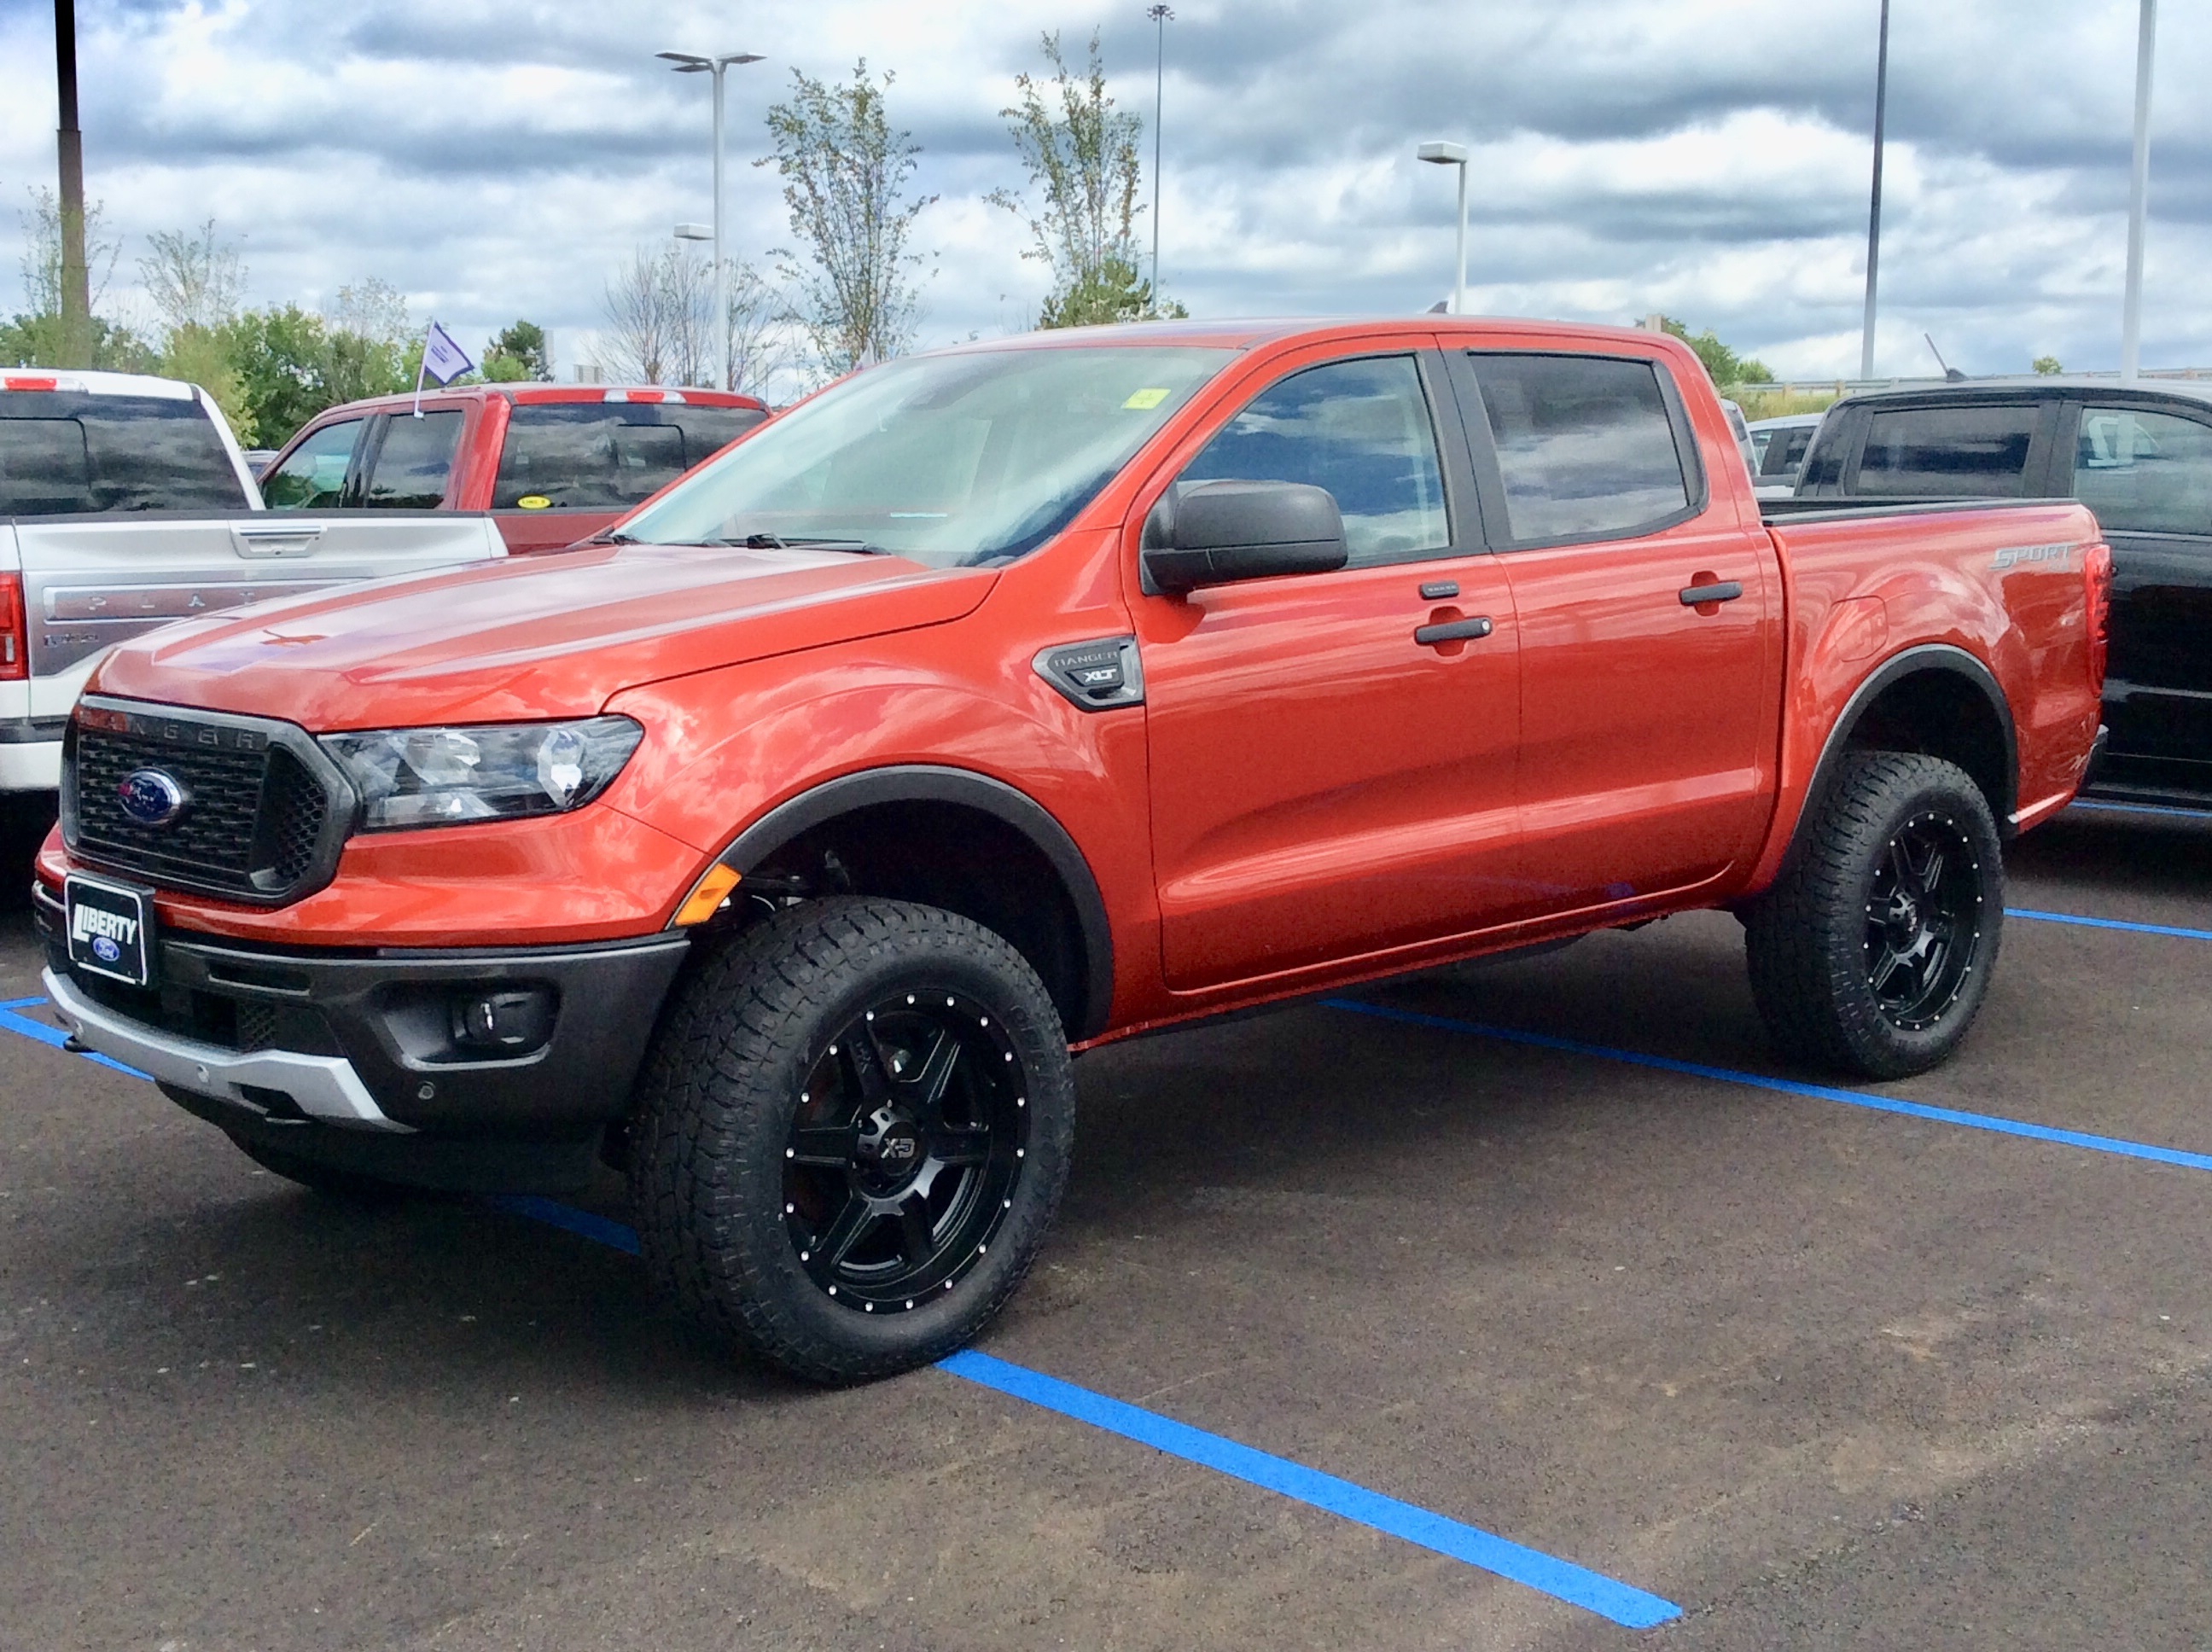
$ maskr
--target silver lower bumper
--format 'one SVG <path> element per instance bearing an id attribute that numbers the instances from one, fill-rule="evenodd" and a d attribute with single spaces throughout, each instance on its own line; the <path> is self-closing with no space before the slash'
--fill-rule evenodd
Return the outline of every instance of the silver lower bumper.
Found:
<path id="1" fill-rule="evenodd" d="M 241 1086 L 281 1092 L 314 1120 L 352 1127 L 411 1133 L 410 1127 L 384 1115 L 348 1060 L 274 1051 L 241 1052 L 167 1034 L 129 1020 L 91 1001 L 67 978 L 49 967 L 43 974 L 44 988 L 61 1019 L 82 1045 L 157 1078 L 195 1093 L 258 1108 Z"/>

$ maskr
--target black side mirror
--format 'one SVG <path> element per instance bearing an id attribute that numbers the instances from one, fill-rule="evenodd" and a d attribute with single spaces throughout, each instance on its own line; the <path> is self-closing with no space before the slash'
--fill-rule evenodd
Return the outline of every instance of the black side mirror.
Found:
<path id="1" fill-rule="evenodd" d="M 1147 520 L 1140 562 L 1149 590 L 1176 595 L 1200 586 L 1282 574 L 1331 571 L 1346 566 L 1347 552 L 1340 513 L 1331 493 L 1316 485 L 1271 481 L 1221 480 L 1172 487 Z"/>

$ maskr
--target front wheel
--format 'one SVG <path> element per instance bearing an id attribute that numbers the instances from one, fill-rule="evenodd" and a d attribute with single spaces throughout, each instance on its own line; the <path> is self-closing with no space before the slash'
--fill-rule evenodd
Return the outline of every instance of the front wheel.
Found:
<path id="1" fill-rule="evenodd" d="M 2002 853 L 1993 817 L 1979 788 L 1954 763 L 1923 755 L 1868 750 L 1847 754 L 1773 886 L 1751 909 L 1747 922 L 1747 957 L 1754 999 L 1771 1034 L 1794 1057 L 1872 1079 L 1893 1079 L 1926 1071 L 1948 1059 L 1964 1037 L 1984 1000 L 1999 947 L 2003 912 Z"/>
<path id="2" fill-rule="evenodd" d="M 1063 1030 L 1042 981 L 1007 942 L 967 920 L 936 908 L 880 900 L 837 897 L 787 908 L 736 937 L 681 984 L 648 1054 L 632 1122 L 631 1187 L 645 1260 L 656 1283 L 713 1339 L 747 1348 L 805 1380 L 836 1384 L 886 1376 L 943 1357 L 972 1339 L 1018 1285 L 1041 1246 L 1064 1186 L 1073 1140 L 1073 1082 Z"/>

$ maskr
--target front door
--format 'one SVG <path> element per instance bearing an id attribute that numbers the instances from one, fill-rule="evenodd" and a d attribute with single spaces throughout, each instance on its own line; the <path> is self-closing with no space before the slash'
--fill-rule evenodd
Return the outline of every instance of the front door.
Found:
<path id="1" fill-rule="evenodd" d="M 1334 572 L 1265 579 L 1134 601 L 1146 688 L 1153 828 L 1166 980 L 1175 990 L 1200 989 L 1482 928 L 1513 908 L 1514 771 L 1518 697 L 1513 604 L 1498 560 L 1482 550 L 1455 408 L 1434 355 L 1409 351 L 1299 363 L 1251 399 L 1185 468 L 1178 482 L 1235 478 L 1299 482 L 1328 488 L 1344 517 L 1350 564 Z M 1423 643 L 1417 630 L 1487 617 L 1488 635 Z"/>
<path id="2" fill-rule="evenodd" d="M 1624 902 L 1707 883 L 1757 851 L 1771 805 L 1781 692 L 1780 589 L 1771 542 L 1755 517 L 1739 517 L 1733 497 L 1711 501 L 1705 466 L 1737 462 L 1723 431 L 1703 446 L 1662 359 L 1487 349 L 1457 358 L 1464 410 L 1520 628 L 1522 695 L 1518 771 L 1525 872 L 1549 912 L 1561 913 Z"/>

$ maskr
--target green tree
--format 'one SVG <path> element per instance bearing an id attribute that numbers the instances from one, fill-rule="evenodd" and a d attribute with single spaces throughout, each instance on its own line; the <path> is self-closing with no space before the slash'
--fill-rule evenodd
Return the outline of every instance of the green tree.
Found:
<path id="1" fill-rule="evenodd" d="M 797 321 L 824 368 L 834 374 L 896 355 L 910 342 L 920 313 L 915 273 L 923 258 L 908 248 L 915 219 L 936 197 L 907 198 L 920 149 L 908 131 L 891 127 L 884 99 L 894 76 L 872 80 L 862 58 L 848 84 L 833 86 L 794 70 L 793 96 L 768 111 L 767 122 L 775 153 L 757 164 L 775 166 L 781 178 L 792 232 L 812 261 L 802 267 L 787 253 L 780 271 L 799 297 Z"/>
<path id="2" fill-rule="evenodd" d="M 156 370 L 163 375 L 201 386 L 216 402 L 243 445 L 254 445 L 257 425 L 243 379 L 230 358 L 228 329 L 235 319 L 245 284 L 245 270 L 236 248 L 219 244 L 211 218 L 198 231 L 158 231 L 149 237 L 149 253 L 137 261 L 143 284 L 162 319 L 162 334 Z"/>
<path id="3" fill-rule="evenodd" d="M 2033 372 L 2039 375 L 2056 375 L 2063 374 L 2064 370 L 2062 362 L 2055 356 L 2045 355 L 2036 358 L 2032 364 Z"/>
<path id="4" fill-rule="evenodd" d="M 1017 76 L 1019 102 L 1000 112 L 1042 200 L 1035 206 L 1008 191 L 995 191 L 985 198 L 1024 220 L 1033 241 L 1022 256 L 1047 264 L 1054 284 L 1040 311 L 1040 326 L 1048 328 L 1121 322 L 1184 313 L 1180 306 L 1161 307 L 1139 273 L 1133 222 L 1141 179 L 1139 117 L 1115 111 L 1107 92 L 1097 33 L 1093 31 L 1080 74 L 1069 70 L 1057 32 L 1042 36 L 1042 52 L 1053 70 L 1050 101 L 1028 72 Z"/>
<path id="5" fill-rule="evenodd" d="M 1772 382 L 1772 374 L 1764 363 L 1753 358 L 1740 356 L 1709 329 L 1692 337 L 1685 324 L 1673 318 L 1662 316 L 1662 331 L 1686 343 L 1705 366 L 1717 386 L 1732 386 L 1743 384 Z"/>
<path id="6" fill-rule="evenodd" d="M 550 380 L 554 377 L 544 330 L 526 319 L 519 319 L 489 340 L 482 357 L 482 373 L 489 382 L 510 382 L 527 380 Z"/>
<path id="7" fill-rule="evenodd" d="M 419 361 L 420 342 L 392 337 L 389 325 L 379 329 L 387 336 L 370 337 L 343 325 L 334 327 L 322 316 L 289 303 L 238 315 L 221 333 L 228 359 L 240 379 L 254 439 L 262 445 L 278 446 L 308 420 L 329 406 L 410 388 Z"/>

